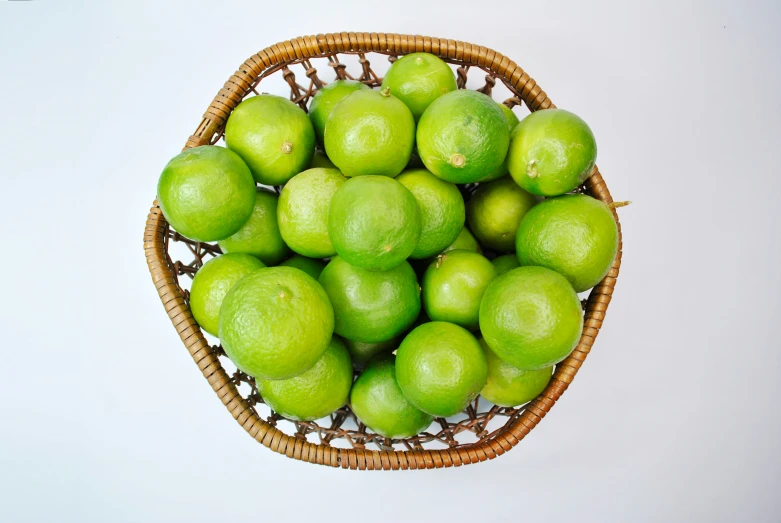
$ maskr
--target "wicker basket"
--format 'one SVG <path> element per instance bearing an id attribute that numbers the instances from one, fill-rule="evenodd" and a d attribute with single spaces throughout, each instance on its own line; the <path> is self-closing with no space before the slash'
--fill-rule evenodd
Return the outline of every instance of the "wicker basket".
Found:
<path id="1" fill-rule="evenodd" d="M 402 440 L 390 440 L 367 431 L 346 406 L 335 413 L 325 425 L 314 422 L 290 422 L 273 413 L 263 404 L 251 377 L 237 371 L 219 346 L 211 346 L 193 318 L 188 306 L 188 278 L 178 279 L 185 275 L 192 277 L 207 257 L 220 253 L 216 245 L 193 242 L 171 230 L 155 201 L 147 220 L 144 237 L 144 249 L 152 279 L 167 313 L 187 349 L 206 379 L 228 410 L 249 435 L 272 450 L 290 457 L 312 463 L 352 469 L 415 469 L 457 466 L 492 459 L 511 449 L 537 425 L 569 386 L 589 352 L 603 322 L 621 264 L 620 223 L 619 228 L 619 251 L 611 270 L 584 301 L 585 319 L 583 334 L 578 345 L 568 358 L 558 364 L 550 384 L 536 399 L 519 408 L 503 408 L 487 405 L 478 398 L 458 417 L 436 420 L 437 431 Z M 506 88 L 511 96 L 504 103 L 510 107 L 523 104 L 531 111 L 555 107 L 531 77 L 508 58 L 490 49 L 459 41 L 420 36 L 374 33 L 340 33 L 301 37 L 274 45 L 249 58 L 226 83 L 211 103 L 195 133 L 187 140 L 185 148 L 217 143 L 222 137 L 223 126 L 231 112 L 243 98 L 258 93 L 258 83 L 278 72 L 290 87 L 292 100 L 305 109 L 310 98 L 324 84 L 313 64 L 317 61 L 333 69 L 332 77 L 357 79 L 371 86 L 378 86 L 382 80 L 372 69 L 366 54 L 387 55 L 390 61 L 406 53 L 426 51 L 457 66 L 458 88 L 465 88 L 470 67 L 486 72 L 485 83 L 478 90 L 490 95 L 495 87 Z M 613 200 L 596 166 L 581 190 L 611 205 Z M 359 71 L 350 75 L 340 55 L 357 55 Z M 306 86 L 297 83 L 294 68 L 303 68 Z"/>

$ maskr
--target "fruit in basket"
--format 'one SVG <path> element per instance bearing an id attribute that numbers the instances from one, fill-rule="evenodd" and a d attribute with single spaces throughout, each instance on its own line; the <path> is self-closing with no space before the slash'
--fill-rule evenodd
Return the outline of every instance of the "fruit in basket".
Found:
<path id="1" fill-rule="evenodd" d="M 450 322 L 471 330 L 476 330 L 478 326 L 478 314 L 481 300 L 487 286 L 498 276 L 493 264 L 480 254 L 462 250 L 454 250 L 438 256 L 428 267 L 422 281 L 422 299 L 426 313 L 432 320 Z"/>
<path id="2" fill-rule="evenodd" d="M 240 253 L 232 253 L 216 257 L 206 262 L 194 276 L 190 292 L 190 309 L 193 316 L 204 331 L 216 336 L 218 332 L 220 308 L 225 297 L 233 285 L 249 274 L 259 269 L 266 267 L 264 263 L 252 255 Z"/>
<path id="3" fill-rule="evenodd" d="M 500 359 L 481 337 L 480 342 L 486 356 L 488 371 L 487 382 L 481 392 L 481 396 L 495 405 L 506 407 L 512 407 L 524 404 L 538 396 L 545 388 L 551 379 L 553 370 L 552 366 L 536 370 L 521 370 Z"/>
<path id="4" fill-rule="evenodd" d="M 402 342 L 397 352 L 396 365 L 396 375 L 399 386 L 405 397 L 414 405 L 421 410 L 435 416 L 451 416 L 460 412 L 475 398 L 486 383 L 487 375 L 487 364 L 482 348 L 474 336 L 465 329 L 454 324 L 443 322 L 429 322 L 421 325 L 408 334 Z"/>
<path id="5" fill-rule="evenodd" d="M 313 156 L 315 144 L 315 133 L 307 114 L 298 106 L 286 98 L 267 94 L 263 94 L 243 100 L 231 113 L 225 127 L 225 140 L 228 147 L 239 155 L 247 163 L 257 183 L 267 185 L 281 185 L 309 166 Z"/>
<path id="6" fill-rule="evenodd" d="M 577 292 L 588 290 L 603 279 L 610 269 L 618 251 L 618 229 L 610 209 L 604 202 L 583 194 L 574 194 L 550 198 L 540 203 L 522 219 L 517 235 L 517 254 L 520 265 L 533 265 L 546 267 L 555 271 L 567 278 Z"/>
<path id="7" fill-rule="evenodd" d="M 272 192 L 264 189 L 257 189 L 253 213 L 240 229 L 228 238 L 219 241 L 218 244 L 224 253 L 244 253 L 253 255 L 268 265 L 275 265 L 289 254 L 289 249 L 281 237 L 277 218 L 278 196 Z"/>
<path id="8" fill-rule="evenodd" d="M 363 342 L 346 339 L 345 337 L 344 342 L 352 358 L 354 366 L 359 369 L 364 367 L 372 360 L 380 355 L 390 353 L 398 348 L 401 341 L 401 337 L 394 337 L 389 340 L 380 342 Z"/>
<path id="9" fill-rule="evenodd" d="M 168 162 L 159 179 L 157 189 L 158 201 L 163 214 L 170 225 L 182 235 L 196 241 L 217 241 L 228 237 L 236 232 L 252 214 L 255 201 L 255 184 L 249 169 L 239 156 L 227 149 L 215 146 L 201 146 L 184 151 Z"/>
<path id="10" fill-rule="evenodd" d="M 353 411 L 360 421 L 374 432 L 389 438 L 404 438 L 414 436 L 427 428 L 433 420 L 433 416 L 422 411 L 416 407 L 405 398 L 397 382 L 394 357 L 389 356 L 374 359 L 355 381 L 350 397 L 350 403 Z"/>
<path id="11" fill-rule="evenodd" d="M 567 279 L 552 270 L 542 267 L 518 267 L 496 278 L 485 291 L 479 310 L 479 325 L 485 341 L 500 359 L 520 369 L 527 370 L 536 370 L 558 363 L 569 355 L 579 341 L 583 325 L 583 317 L 580 300 Z"/>
<path id="12" fill-rule="evenodd" d="M 278 213 L 279 225 L 282 238 L 296 252 L 307 257 L 320 258 L 329 257 L 337 253 L 328 234 L 328 215 L 333 196 L 347 179 L 336 169 L 313 168 L 302 172 L 293 177 L 283 188 L 280 194 Z"/>
<path id="13" fill-rule="evenodd" d="M 280 263 L 279 266 L 284 266 L 293 267 L 303 271 L 314 279 L 318 279 L 325 265 L 321 260 L 314 259 L 295 254 L 295 255 Z"/>
<path id="14" fill-rule="evenodd" d="M 338 337 L 333 337 L 324 353 L 310 369 L 294 377 L 277 380 L 256 379 L 258 390 L 265 403 L 279 414 L 289 419 L 304 421 L 312 421 L 329 415 L 344 405 L 348 399 L 353 379 L 353 369 L 350 356 L 343 342 Z"/>
<path id="15" fill-rule="evenodd" d="M 309 117 L 313 125 L 317 140 L 322 145 L 326 124 L 334 107 L 342 100 L 350 94 L 359 90 L 370 90 L 370 87 L 361 82 L 353 80 L 337 80 L 332 83 L 326 85 L 319 90 L 312 99 L 309 109 Z"/>
<path id="16" fill-rule="evenodd" d="M 596 141 L 590 128 L 579 116 L 562 109 L 549 109 L 534 112 L 523 119 L 513 131 L 508 156 L 508 165 L 511 175 L 518 185 L 533 194 L 544 196 L 557 196 L 573 190 L 587 178 L 595 164 L 597 153 Z"/>
<path id="17" fill-rule="evenodd" d="M 421 236 L 421 215 L 416 199 L 408 189 L 394 179 L 382 176 L 363 176 L 349 179 L 333 195 L 328 216 L 328 233 L 337 254 L 350 264 L 369 270 L 389 270 L 404 262 L 413 252 Z"/>
<path id="18" fill-rule="evenodd" d="M 415 139 L 415 123 L 411 113 L 404 103 L 384 90 L 380 92 L 373 90 L 358 90 L 341 100 L 332 110 L 325 129 L 324 142 L 327 155 L 345 176 L 378 175 L 393 177 L 399 174 L 409 162 Z"/>
<path id="19" fill-rule="evenodd" d="M 300 374 L 313 367 L 329 345 L 334 329 L 334 311 L 323 288 L 312 278 L 300 270 L 290 267 L 271 267 L 257 270 L 239 281 L 227 294 L 220 309 L 219 336 L 226 353 L 238 368 L 250 375 L 262 379 L 286 379 Z"/>
<path id="20" fill-rule="evenodd" d="M 497 275 L 501 275 L 511 270 L 520 266 L 517 257 L 515 253 L 511 253 L 496 257 L 491 261 L 497 271 Z"/>
<path id="21" fill-rule="evenodd" d="M 356 341 L 376 343 L 389 340 L 399 335 L 412 325 L 421 310 L 420 290 L 413 268 L 405 261 L 392 269 L 384 271 L 370 271 L 351 265 L 341 257 L 334 257 L 328 264 L 321 274 L 319 280 L 333 306 L 335 317 L 335 332 L 345 338 Z"/>
<path id="22" fill-rule="evenodd" d="M 458 90 L 446 94 L 436 99 L 426 110 L 418 123 L 417 132 L 417 145 L 420 156 L 427 169 L 440 178 L 453 183 L 470 183 L 479 181 L 494 173 L 505 160 L 509 144 L 508 122 L 498 104 L 489 97 L 477 91 L 465 90 Z"/>
<path id="23" fill-rule="evenodd" d="M 508 125 L 508 129 L 511 134 L 514 129 L 518 124 L 520 120 L 519 119 L 513 110 L 500 102 L 498 104 L 504 115 Z M 480 181 L 485 182 L 495 180 L 509 173 L 509 170 L 507 164 L 507 157 L 505 161 L 493 172 Z"/>
<path id="24" fill-rule="evenodd" d="M 394 62 L 386 73 L 382 83 L 382 88 L 387 88 L 410 109 L 415 120 L 418 121 L 422 114 L 431 103 L 443 94 L 457 90 L 457 85 L 455 75 L 449 65 L 438 57 L 428 53 L 419 52 L 403 56 Z"/>
<path id="25" fill-rule="evenodd" d="M 511 252 L 515 250 L 516 233 L 522 218 L 537 202 L 536 198 L 521 188 L 509 177 L 504 177 L 494 181 L 480 184 L 469 201 L 467 207 L 467 219 L 470 229 L 482 246 L 500 252 Z"/>
<path id="26" fill-rule="evenodd" d="M 465 222 L 465 207 L 463 198 L 455 185 L 441 180 L 425 169 L 412 169 L 403 172 L 394 179 L 406 187 L 414 196 L 421 213 L 422 226 L 420 239 L 417 245 L 409 256 L 414 259 L 428 258 L 440 252 L 452 244 L 458 236 Z"/>

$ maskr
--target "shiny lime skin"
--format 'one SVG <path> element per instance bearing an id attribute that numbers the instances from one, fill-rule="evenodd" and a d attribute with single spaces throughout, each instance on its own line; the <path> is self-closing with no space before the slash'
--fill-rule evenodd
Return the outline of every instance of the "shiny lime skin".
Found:
<path id="1" fill-rule="evenodd" d="M 383 79 L 382 88 L 388 88 L 393 95 L 401 100 L 411 111 L 415 121 L 419 119 L 429 105 L 436 99 L 446 93 L 457 90 L 457 85 L 455 76 L 449 65 L 438 57 L 428 53 L 411 53 L 400 58 L 393 63 Z"/>
<path id="2" fill-rule="evenodd" d="M 462 411 L 479 393 L 485 385 L 487 377 L 487 364 L 483 350 L 475 337 L 468 331 L 454 324 L 443 322 L 429 322 L 421 325 L 408 334 L 402 342 L 397 352 L 396 365 L 396 375 L 398 383 L 405 397 L 414 405 L 421 410 L 435 416 L 445 417 L 454 415 Z"/>
<path id="3" fill-rule="evenodd" d="M 373 359 L 379 355 L 389 353 L 397 349 L 401 341 L 400 337 L 394 337 L 389 340 L 381 342 L 362 342 L 346 339 L 345 337 L 344 342 L 352 358 L 354 366 L 359 369 L 364 367 Z"/>
<path id="4" fill-rule="evenodd" d="M 297 254 L 280 263 L 279 266 L 284 266 L 293 267 L 303 271 L 314 279 L 318 279 L 325 265 L 322 261 L 306 257 Z"/>
<path id="5" fill-rule="evenodd" d="M 494 181 L 480 184 L 467 205 L 467 221 L 472 232 L 482 246 L 500 252 L 513 252 L 515 248 L 515 243 L 517 231 L 522 218 L 537 202 L 536 198 L 521 188 L 509 177 L 504 177 Z"/>
<path id="6" fill-rule="evenodd" d="M 461 194 L 455 185 L 441 180 L 425 169 L 411 169 L 403 172 L 394 179 L 403 185 L 412 193 L 416 200 L 421 213 L 422 225 L 420 240 L 409 257 L 416 259 L 427 258 L 440 252 L 452 244 L 458 236 L 464 225 L 465 219 L 465 205 Z"/>
<path id="7" fill-rule="evenodd" d="M 278 380 L 256 380 L 259 392 L 265 403 L 280 415 L 292 420 L 311 421 L 327 416 L 344 405 L 347 401 L 353 381 L 353 370 L 350 356 L 343 342 L 335 336 L 330 342 L 326 350 L 313 367 L 299 375 L 290 378 Z"/>
<path id="8" fill-rule="evenodd" d="M 553 366 L 547 367 L 537 370 L 521 370 L 501 360 L 485 342 L 481 337 L 480 342 L 486 356 L 488 367 L 488 375 L 487 382 L 481 392 L 481 396 L 495 405 L 506 407 L 512 407 L 521 405 L 537 397 L 545 388 L 552 378 Z"/>
<path id="9" fill-rule="evenodd" d="M 405 331 L 416 319 L 421 309 L 420 290 L 415 274 L 408 262 L 404 262 L 392 269 L 385 271 L 369 271 L 351 265 L 340 257 L 334 257 L 328 264 L 321 274 L 319 280 L 329 298 L 335 313 L 335 332 L 341 336 L 350 340 L 375 343 L 389 340 Z"/>
<path id="10" fill-rule="evenodd" d="M 350 264 L 369 270 L 389 270 L 404 262 L 413 252 L 420 239 L 422 227 L 421 213 L 415 197 L 408 189 L 394 179 L 381 176 L 362 176 L 349 180 L 340 187 L 333 196 L 328 217 L 328 233 L 337 254 Z"/>
<path id="11" fill-rule="evenodd" d="M 486 289 L 480 306 L 479 317 L 480 329 L 486 342 L 500 359 L 516 367 L 525 370 L 536 370 L 558 363 L 569 355 L 579 341 L 583 326 L 583 317 L 581 304 L 573 288 L 563 276 L 545 267 L 518 267 L 496 278 Z"/>
<path id="12" fill-rule="evenodd" d="M 249 169 L 239 156 L 227 149 L 215 146 L 201 146 L 184 151 L 172 159 L 163 170 L 157 186 L 158 201 L 163 214 L 170 225 L 181 234 L 195 241 L 217 241 L 232 235 L 245 223 L 252 213 L 255 200 L 255 184 Z"/>
<path id="13" fill-rule="evenodd" d="M 198 270 L 193 280 L 190 292 L 190 309 L 195 319 L 204 331 L 215 336 L 218 334 L 219 314 L 222 303 L 230 288 L 245 276 L 256 270 L 266 267 L 266 265 L 255 257 L 248 254 L 236 253 L 222 255 L 208 261 Z"/>
<path id="14" fill-rule="evenodd" d="M 473 331 L 478 328 L 478 313 L 481 300 L 486 287 L 498 276 L 494 265 L 482 255 L 464 250 L 454 250 L 438 256 L 429 266 L 422 281 L 422 297 L 425 310 L 431 320 L 450 322 Z"/>
<path id="15" fill-rule="evenodd" d="M 323 288 L 312 278 L 301 270 L 291 267 L 272 267 L 257 270 L 245 277 L 232 287 L 225 298 L 220 311 L 219 336 L 226 353 L 238 368 L 250 375 L 262 379 L 286 379 L 302 373 L 314 366 L 328 346 L 333 333 L 334 321 L 334 311 Z"/>
<path id="16" fill-rule="evenodd" d="M 314 258 L 332 257 L 336 252 L 328 232 L 328 216 L 332 198 L 337 191 L 347 180 L 337 169 L 312 168 L 295 175 L 281 190 L 277 214 L 281 236 L 292 249 L 299 254 Z"/>
<path id="17" fill-rule="evenodd" d="M 482 93 L 469 90 L 458 90 L 446 94 L 436 99 L 428 108 L 420 119 L 417 129 L 417 145 L 420 156 L 427 169 L 445 181 L 462 184 L 480 181 L 495 172 L 505 160 L 509 143 L 509 136 L 507 120 L 496 102 Z"/>
<path id="18" fill-rule="evenodd" d="M 500 101 L 498 104 L 504 115 L 507 121 L 508 129 L 511 134 L 515 127 L 520 121 L 514 111 L 502 103 Z M 495 180 L 509 173 L 509 170 L 507 164 L 507 157 L 500 167 L 490 174 L 482 179 L 483 182 Z"/>
<path id="19" fill-rule="evenodd" d="M 497 275 L 501 275 L 511 270 L 520 266 L 517 257 L 515 253 L 505 254 L 506 255 L 499 256 L 492 260 L 492 263 L 497 271 Z"/>
<path id="20" fill-rule="evenodd" d="M 578 293 L 588 290 L 601 281 L 609 271 L 616 256 L 618 248 L 618 229 L 611 210 L 605 203 L 584 194 L 574 194 L 550 198 L 540 203 L 523 218 L 517 233 L 516 243 L 518 260 L 521 266 L 534 265 L 553 269 L 567 278 Z"/>
<path id="21" fill-rule="evenodd" d="M 442 251 L 443 254 L 452 250 L 461 249 L 482 254 L 482 249 L 473 235 L 465 226 L 459 234 L 454 242 L 448 247 Z"/>
<path id="22" fill-rule="evenodd" d="M 336 169 L 336 167 L 325 154 L 323 151 L 316 150 L 314 155 L 310 164 L 310 168 L 325 168 Z"/>
<path id="23" fill-rule="evenodd" d="M 231 236 L 217 243 L 224 253 L 246 253 L 257 257 L 267 265 L 273 265 L 277 263 L 289 254 L 289 249 L 283 240 L 280 234 L 277 218 L 278 196 L 274 193 L 264 189 L 257 189 L 254 209 L 249 218 L 239 230 Z"/>
<path id="24" fill-rule="evenodd" d="M 354 383 L 350 397 L 351 408 L 361 422 L 376 433 L 389 438 L 405 438 L 413 436 L 425 430 L 433 420 L 433 416 L 425 413 L 410 403 L 404 396 L 396 381 L 395 360 L 392 356 L 378 358 L 371 362 Z"/>
<path id="25" fill-rule="evenodd" d="M 315 141 L 315 133 L 307 114 L 298 106 L 287 99 L 273 95 L 263 94 L 243 100 L 231 113 L 225 126 L 225 138 L 228 148 L 236 152 L 247 164 L 257 182 L 266 185 L 281 185 L 310 165 L 314 153 Z"/>
<path id="26" fill-rule="evenodd" d="M 587 178 L 595 164 L 597 153 L 597 145 L 591 129 L 579 116 L 562 109 L 548 109 L 534 112 L 523 119 L 513 131 L 507 160 L 510 173 L 516 183 L 532 194 L 544 196 L 556 196 L 573 190 Z"/>
<path id="27" fill-rule="evenodd" d="M 312 99 L 309 109 L 309 116 L 315 131 L 318 142 L 322 145 L 326 124 L 334 107 L 347 96 L 352 93 L 359 90 L 370 90 L 370 87 L 361 82 L 352 80 L 337 80 L 332 83 L 326 85 L 318 91 Z"/>
<path id="28" fill-rule="evenodd" d="M 358 90 L 347 96 L 333 108 L 326 128 L 324 140 L 326 153 L 331 161 L 348 177 L 367 175 L 396 176 L 403 170 L 409 161 L 415 140 L 415 123 L 411 113 L 404 103 L 391 95 L 385 95 L 375 90 Z"/>

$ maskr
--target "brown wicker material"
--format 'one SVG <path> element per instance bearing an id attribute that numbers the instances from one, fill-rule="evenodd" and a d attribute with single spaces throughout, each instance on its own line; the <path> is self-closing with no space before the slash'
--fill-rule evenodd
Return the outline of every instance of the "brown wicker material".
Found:
<path id="1" fill-rule="evenodd" d="M 436 420 L 437 431 L 402 440 L 390 440 L 372 433 L 356 420 L 347 406 L 332 415 L 328 424 L 290 422 L 269 411 L 259 396 L 251 378 L 237 371 L 218 346 L 211 346 L 193 318 L 188 306 L 187 277 L 180 284 L 179 277 L 186 274 L 191 278 L 207 257 L 220 253 L 218 246 L 189 241 L 171 230 L 155 201 L 146 222 L 144 246 L 149 269 L 163 305 L 187 349 L 212 388 L 239 424 L 255 439 L 275 452 L 312 463 L 352 469 L 415 469 L 457 466 L 492 459 L 510 450 L 537 425 L 569 386 L 590 351 L 604 319 L 616 282 L 621 262 L 620 223 L 619 228 L 619 251 L 611 270 L 584 301 L 585 320 L 582 338 L 573 353 L 557 366 L 552 381 L 538 397 L 523 407 L 511 409 L 485 405 L 478 397 L 460 417 Z M 535 81 L 510 59 L 490 49 L 459 41 L 419 36 L 373 33 L 339 33 L 301 37 L 274 45 L 249 58 L 227 82 L 211 103 L 195 133 L 187 140 L 185 148 L 216 143 L 222 136 L 222 129 L 229 114 L 244 97 L 258 93 L 258 84 L 269 75 L 280 72 L 290 87 L 292 100 L 305 109 L 310 98 L 324 83 L 311 63 L 316 59 L 330 67 L 338 78 L 354 78 L 373 86 L 378 86 L 382 79 L 372 70 L 366 53 L 386 54 L 391 61 L 403 54 L 423 51 L 432 53 L 455 65 L 459 88 L 465 88 L 470 68 L 479 68 L 487 73 L 485 84 L 479 89 L 487 94 L 503 85 L 511 95 L 505 102 L 510 107 L 523 103 L 531 111 L 555 107 Z M 580 190 L 610 204 L 617 222 L 613 201 L 597 167 Z M 350 76 L 339 54 L 357 55 L 360 71 Z M 301 86 L 292 69 L 301 67 L 307 80 Z M 178 257 L 188 261 L 172 261 Z"/>

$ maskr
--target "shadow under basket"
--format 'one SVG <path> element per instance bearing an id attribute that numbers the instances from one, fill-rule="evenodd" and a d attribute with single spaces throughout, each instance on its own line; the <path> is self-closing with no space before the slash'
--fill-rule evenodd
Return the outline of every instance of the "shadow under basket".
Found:
<path id="1" fill-rule="evenodd" d="M 621 239 L 619 223 L 619 251 L 610 271 L 584 301 L 585 315 L 583 334 L 575 350 L 557 366 L 551 382 L 539 396 L 524 406 L 513 408 L 495 407 L 478 397 L 460 416 L 435 420 L 427 431 L 409 439 L 391 440 L 375 434 L 359 423 L 347 405 L 327 418 L 312 422 L 286 421 L 263 404 L 252 378 L 236 370 L 219 346 L 211 346 L 189 311 L 189 281 L 206 259 L 221 253 L 217 245 L 189 241 L 170 228 L 155 200 L 147 220 L 144 236 L 144 249 L 152 279 L 168 315 L 194 361 L 226 408 L 250 436 L 274 451 L 306 462 L 351 469 L 422 469 L 458 466 L 492 459 L 512 449 L 544 418 L 574 379 L 594 343 L 608 308 L 621 264 Z M 305 109 L 317 90 L 334 79 L 355 79 L 377 88 L 382 80 L 372 68 L 369 59 L 386 68 L 396 57 L 413 52 L 429 52 L 454 66 L 459 88 L 467 88 L 467 81 L 479 80 L 478 90 L 492 96 L 504 90 L 506 106 L 532 111 L 556 107 L 534 80 L 510 59 L 490 49 L 465 42 L 421 36 L 353 32 L 300 37 L 271 46 L 250 57 L 227 82 L 212 101 L 195 133 L 187 140 L 185 149 L 220 142 L 228 115 L 243 99 L 260 93 L 259 84 L 281 83 L 290 87 L 290 99 Z M 597 167 L 579 190 L 610 204 L 614 202 Z M 480 70 L 479 78 L 468 78 L 469 71 Z"/>

